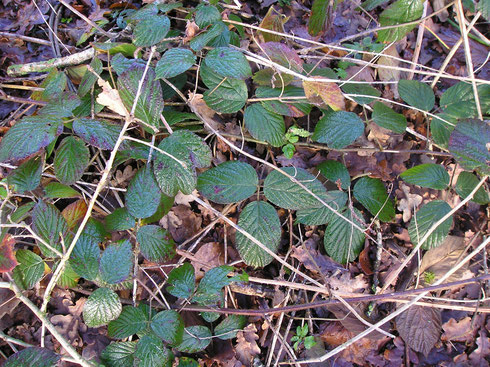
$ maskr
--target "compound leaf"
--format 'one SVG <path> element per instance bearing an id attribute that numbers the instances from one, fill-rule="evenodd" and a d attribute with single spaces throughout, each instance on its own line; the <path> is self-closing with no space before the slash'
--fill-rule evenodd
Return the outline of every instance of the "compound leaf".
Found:
<path id="1" fill-rule="evenodd" d="M 414 80 L 400 80 L 398 83 L 398 91 L 403 101 L 412 106 L 425 111 L 430 111 L 434 107 L 435 101 L 435 96 L 433 91 L 430 86 L 424 83 Z"/>
<path id="2" fill-rule="evenodd" d="M 122 339 L 126 338 L 139 332 L 145 329 L 148 325 L 146 316 L 141 308 L 130 306 L 124 306 L 121 313 L 118 318 L 109 322 L 108 327 L 108 334 L 111 338 Z"/>
<path id="3" fill-rule="evenodd" d="M 84 118 L 74 119 L 73 126 L 73 131 L 87 143 L 103 150 L 111 150 L 113 149 L 121 131 L 121 126 L 113 123 L 110 123 L 104 120 L 95 120 Z"/>
<path id="4" fill-rule="evenodd" d="M 4 362 L 3 367 L 23 367 L 27 366 L 46 367 L 53 367 L 57 366 L 61 356 L 46 348 L 36 347 L 29 347 L 12 355 Z"/>
<path id="5" fill-rule="evenodd" d="M 156 77 L 157 79 L 174 77 L 186 71 L 195 64 L 196 58 L 194 54 L 190 50 L 181 48 L 173 48 L 165 52 L 165 53 L 156 65 L 155 70 Z"/>
<path id="6" fill-rule="evenodd" d="M 379 22 L 382 27 L 396 25 L 413 21 L 418 19 L 422 16 L 423 10 L 423 2 L 420 0 L 398 0 L 392 4 L 382 12 L 379 18 Z M 387 43 L 399 41 L 409 32 L 415 27 L 415 23 L 411 25 L 401 26 L 393 28 L 381 30 L 378 33 L 378 41 Z"/>
<path id="7" fill-rule="evenodd" d="M 173 269 L 169 274 L 167 282 L 169 285 L 166 290 L 172 295 L 179 298 L 189 299 L 192 295 L 194 291 L 195 287 L 195 275 L 193 266 L 189 263 L 185 263 L 178 267 Z"/>
<path id="8" fill-rule="evenodd" d="M 204 64 L 223 77 L 226 77 L 240 79 L 245 79 L 252 75 L 251 69 L 249 64 L 242 52 L 228 47 L 218 47 L 208 52 L 205 58 Z"/>

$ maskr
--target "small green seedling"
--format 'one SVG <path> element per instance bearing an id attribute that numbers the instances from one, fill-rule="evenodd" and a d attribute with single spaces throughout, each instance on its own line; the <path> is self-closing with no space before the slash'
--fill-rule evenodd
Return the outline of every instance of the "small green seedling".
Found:
<path id="1" fill-rule="evenodd" d="M 289 142 L 285 145 L 284 145 L 282 149 L 284 154 L 286 158 L 291 159 L 293 156 L 296 149 L 295 148 L 294 144 L 298 142 L 299 141 L 299 137 L 303 137 L 305 138 L 311 136 L 312 134 L 306 130 L 298 127 L 297 126 L 293 126 L 288 129 L 288 131 L 285 135 L 286 139 Z"/>
<path id="2" fill-rule="evenodd" d="M 302 326 L 298 326 L 296 330 L 296 335 L 294 335 L 291 339 L 292 342 L 294 342 L 293 347 L 296 352 L 302 343 L 306 349 L 310 349 L 314 346 L 316 345 L 316 341 L 314 340 L 314 336 L 307 336 L 308 332 L 308 326 L 309 325 L 305 324 Z"/>

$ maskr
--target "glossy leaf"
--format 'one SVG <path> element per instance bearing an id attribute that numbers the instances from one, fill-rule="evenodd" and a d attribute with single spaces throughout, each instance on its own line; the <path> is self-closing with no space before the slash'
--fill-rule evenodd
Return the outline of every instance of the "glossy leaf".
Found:
<path id="1" fill-rule="evenodd" d="M 31 158 L 31 159 L 23 163 L 13 171 L 10 174 L 7 178 L 7 184 L 14 186 L 15 191 L 22 194 L 27 191 L 31 191 L 37 188 L 41 181 L 41 177 L 44 164 L 44 157 L 42 156 Z"/>
<path id="2" fill-rule="evenodd" d="M 231 315 L 227 317 L 216 326 L 214 333 L 219 339 L 225 340 L 232 339 L 236 337 L 237 331 L 242 329 L 246 326 L 247 322 L 247 318 L 242 315 Z"/>
<path id="3" fill-rule="evenodd" d="M 378 97 L 382 94 L 379 90 L 367 84 L 347 83 L 342 86 L 343 91 L 347 94 L 350 94 L 352 98 L 356 102 L 360 104 L 365 105 L 377 100 L 375 97 Z M 354 95 L 374 96 L 374 98 L 364 97 L 359 97 Z"/>
<path id="4" fill-rule="evenodd" d="M 380 26 L 388 26 L 397 25 L 417 20 L 422 16 L 423 10 L 423 2 L 420 0 L 397 0 L 382 12 L 379 18 Z M 387 43 L 399 41 L 417 25 L 413 24 L 411 25 L 401 26 L 393 28 L 381 30 L 378 33 L 378 41 Z"/>
<path id="5" fill-rule="evenodd" d="M 212 337 L 211 332 L 208 327 L 204 326 L 191 326 L 186 328 L 183 337 L 182 342 L 176 346 L 176 349 L 184 353 L 196 353 L 201 351 L 205 349 L 210 344 Z"/>
<path id="6" fill-rule="evenodd" d="M 221 14 L 219 10 L 214 6 L 210 5 L 201 4 L 196 7 L 195 18 L 195 22 L 201 30 L 210 25 L 215 24 L 216 22 L 221 20 Z"/>
<path id="7" fill-rule="evenodd" d="M 195 302 L 205 305 L 210 305 L 217 302 L 221 299 L 222 288 L 230 284 L 234 280 L 228 277 L 228 273 L 234 269 L 230 266 L 223 265 L 218 267 L 213 268 L 207 271 L 204 276 L 201 280 L 194 296 L 192 299 Z"/>
<path id="8" fill-rule="evenodd" d="M 274 170 L 267 177 L 264 182 L 264 193 L 267 199 L 274 204 L 282 208 L 295 210 L 316 207 L 322 204 L 301 187 L 295 183 L 288 177 L 279 172 Z M 300 182 L 316 195 L 321 197 L 325 195 L 326 191 L 322 184 L 311 174 L 304 169 L 292 167 L 286 167 L 281 169 Z"/>
<path id="9" fill-rule="evenodd" d="M 16 242 L 14 237 L 10 234 L 6 234 L 1 240 L 0 247 L 0 273 L 9 272 L 13 270 L 13 269 L 18 263 L 14 254 L 14 246 Z"/>
<path id="10" fill-rule="evenodd" d="M 100 250 L 98 243 L 98 241 L 91 236 L 83 233 L 78 240 L 70 256 L 70 264 L 75 272 L 80 276 L 88 280 L 92 280 L 96 279 L 99 270 Z"/>
<path id="11" fill-rule="evenodd" d="M 83 118 L 75 119 L 73 123 L 73 131 L 88 144 L 104 150 L 111 150 L 113 149 L 121 131 L 121 126 L 113 123 L 110 123 L 104 120 L 95 120 Z"/>
<path id="12" fill-rule="evenodd" d="M 201 50 L 212 41 L 225 32 L 228 31 L 227 26 L 221 21 L 217 22 L 206 31 L 198 35 L 191 40 L 189 44 L 192 50 L 197 51 Z"/>
<path id="13" fill-rule="evenodd" d="M 102 254 L 100 261 L 100 275 L 102 280 L 110 284 L 115 284 L 120 283 L 128 279 L 131 273 L 133 263 L 132 262 L 133 257 L 131 243 L 127 240 L 126 240 L 108 245 Z"/>
<path id="14" fill-rule="evenodd" d="M 20 249 L 16 251 L 16 258 L 18 265 L 14 269 L 14 278 L 17 283 L 25 289 L 29 289 L 35 286 L 35 285 L 42 277 L 44 273 L 45 264 L 41 257 L 28 250 Z"/>
<path id="15" fill-rule="evenodd" d="M 331 160 L 327 160 L 319 164 L 317 168 L 321 173 L 324 177 L 344 190 L 347 190 L 351 182 L 349 173 L 345 165 L 338 161 Z"/>
<path id="16" fill-rule="evenodd" d="M 373 109 L 372 118 L 375 123 L 379 126 L 383 128 L 387 129 L 399 134 L 403 134 L 405 131 L 407 126 L 407 122 L 405 116 L 401 114 L 397 113 L 392 109 L 383 103 L 379 102 L 375 102 Z"/>
<path id="17" fill-rule="evenodd" d="M 455 189 L 459 196 L 463 199 L 467 197 L 474 189 L 478 184 L 480 180 L 472 173 L 468 172 L 461 172 L 459 176 L 456 184 Z M 484 186 L 481 186 L 477 191 L 471 200 L 481 205 L 485 205 L 490 202 L 489 193 L 485 191 Z"/>
<path id="18" fill-rule="evenodd" d="M 167 288 L 167 292 L 174 296 L 178 298 L 182 298 L 187 299 L 191 297 L 194 291 L 195 287 L 195 275 L 193 266 L 189 263 L 185 263 L 178 267 L 173 269 L 169 274 L 167 282 L 169 285 Z"/>
<path id="19" fill-rule="evenodd" d="M 352 144 L 355 140 L 361 136 L 364 131 L 364 124 L 360 118 L 355 114 L 351 112 L 340 111 L 338 112 L 327 112 L 317 123 L 312 139 L 315 141 L 326 144 L 330 147 L 336 149 L 340 149 Z"/>
<path id="20" fill-rule="evenodd" d="M 87 211 L 87 204 L 84 199 L 80 199 L 65 207 L 61 213 L 66 222 L 68 226 L 69 230 L 72 230 L 81 222 Z"/>
<path id="21" fill-rule="evenodd" d="M 152 216 L 157 210 L 160 203 L 162 194 L 155 179 L 153 172 L 147 165 L 138 171 L 129 184 L 127 190 L 125 198 L 127 210 L 130 214 L 136 218 L 146 218 Z"/>
<path id="22" fill-rule="evenodd" d="M 420 109 L 426 111 L 430 111 L 434 107 L 435 101 L 435 97 L 434 93 L 429 85 L 415 80 L 400 80 L 398 83 L 398 91 L 403 101 L 412 106 Z"/>
<path id="23" fill-rule="evenodd" d="M 445 114 L 449 115 L 456 119 L 473 118 L 478 117 L 478 114 L 472 84 L 464 82 L 459 82 L 446 90 L 440 98 L 440 106 L 443 110 Z M 490 86 L 484 84 L 477 87 L 477 90 L 479 95 L 481 108 L 484 113 L 490 109 Z"/>
<path id="24" fill-rule="evenodd" d="M 118 296 L 115 292 L 107 288 L 98 288 L 89 296 L 83 307 L 83 318 L 86 325 L 93 328 L 99 327 L 107 324 L 111 321 L 116 319 L 120 314 L 122 310 L 122 306 Z"/>
<path id="25" fill-rule="evenodd" d="M 443 166 L 438 164 L 429 163 L 415 166 L 407 170 L 400 174 L 400 176 L 405 182 L 423 187 L 435 189 L 440 190 L 446 189 L 449 184 L 450 177 L 446 170 Z"/>
<path id="26" fill-rule="evenodd" d="M 377 216 L 382 222 L 389 222 L 393 220 L 395 216 L 395 209 L 393 199 L 389 198 L 384 185 L 381 180 L 367 177 L 361 177 L 356 183 L 353 190 L 354 196 L 362 205 L 368 209 L 373 216 Z"/>
<path id="27" fill-rule="evenodd" d="M 180 163 L 168 156 L 155 151 L 154 167 L 153 167 L 156 180 L 164 194 L 168 196 L 175 196 L 179 190 L 186 194 L 190 194 L 194 189 L 197 183 L 197 176 L 195 168 L 203 168 L 208 167 L 211 163 L 211 152 L 207 144 L 198 136 L 186 130 L 180 130 L 175 132 L 170 136 L 162 140 L 158 148 L 165 151 L 185 164 L 185 167 Z"/>
<path id="28" fill-rule="evenodd" d="M 225 81 L 215 88 L 205 91 L 203 99 L 209 107 L 215 111 L 221 113 L 234 113 L 239 111 L 245 104 L 248 97 L 248 90 L 244 81 L 237 79 L 226 79 Z"/>
<path id="29" fill-rule="evenodd" d="M 152 318 L 151 323 L 151 328 L 156 335 L 166 342 L 175 345 L 179 344 L 182 340 L 184 332 L 184 322 L 181 315 L 174 310 L 166 310 L 158 313 Z"/>
<path id="30" fill-rule="evenodd" d="M 62 250 L 60 234 L 67 244 L 68 225 L 57 208 L 53 205 L 42 201 L 39 201 L 34 208 L 32 214 L 34 231 L 45 241 L 52 247 L 61 252 Z M 55 257 L 56 255 L 54 252 L 41 243 L 38 243 L 42 253 L 48 257 Z"/>
<path id="31" fill-rule="evenodd" d="M 449 145 L 449 151 L 454 155 L 456 159 L 462 167 L 468 170 L 477 170 L 486 175 L 490 175 L 490 152 L 487 147 L 490 140 L 490 125 L 486 122 L 474 119 L 467 119 L 459 122 L 450 136 Z"/>
<path id="32" fill-rule="evenodd" d="M 141 308 L 130 306 L 124 306 L 121 313 L 118 318 L 109 322 L 107 331 L 110 338 L 123 339 L 135 334 L 145 329 L 148 325 L 146 316 Z"/>
<path id="33" fill-rule="evenodd" d="M 44 187 L 45 194 L 47 198 L 63 198 L 61 199 L 79 197 L 80 195 L 77 191 L 69 186 L 56 182 L 51 182 Z"/>
<path id="34" fill-rule="evenodd" d="M 141 252 L 146 259 L 153 262 L 163 262 L 172 258 L 175 254 L 175 244 L 169 232 L 158 225 L 147 225 L 140 227 L 137 233 L 136 238 L 139 244 Z"/>
<path id="35" fill-rule="evenodd" d="M 24 367 L 28 366 L 45 367 L 56 367 L 60 360 L 61 356 L 46 348 L 36 347 L 29 347 L 11 355 L 3 364 L 2 367 Z"/>
<path id="36" fill-rule="evenodd" d="M 244 55 L 240 51 L 227 47 L 218 47 L 208 52 L 204 61 L 205 65 L 211 68 L 215 72 L 224 77 L 240 79 L 245 79 L 252 75 L 250 66 Z"/>
<path id="37" fill-rule="evenodd" d="M 116 208 L 112 213 L 105 217 L 105 221 L 106 229 L 110 232 L 127 230 L 133 228 L 135 224 L 136 219 L 131 215 L 126 206 L 121 208 Z"/>
<path id="38" fill-rule="evenodd" d="M 296 221 L 303 224 L 308 225 L 321 225 L 325 224 L 329 222 L 336 216 L 334 212 L 325 206 L 319 203 L 318 202 L 319 206 L 310 208 L 297 210 L 296 215 Z M 345 206 L 347 202 L 347 193 L 340 191 L 328 191 L 322 198 L 331 208 L 338 212 L 341 212 Z"/>
<path id="39" fill-rule="evenodd" d="M 339 111 L 345 109 L 345 101 L 344 97 L 340 88 L 337 84 L 333 82 L 315 81 L 307 80 L 303 80 L 303 86 L 305 95 L 310 102 L 316 106 L 321 108 L 325 108 L 329 107 L 335 111 Z"/>
<path id="40" fill-rule="evenodd" d="M 135 358 L 138 367 L 171 367 L 174 360 L 173 353 L 169 349 L 165 347 L 162 341 L 154 335 L 150 334 L 142 337 L 138 342 L 135 353 Z"/>
<path id="41" fill-rule="evenodd" d="M 255 201 L 250 203 L 244 208 L 240 214 L 238 225 L 248 233 L 254 237 L 274 253 L 276 253 L 280 244 L 281 234 L 281 226 L 279 218 L 276 211 L 273 206 L 265 202 L 259 201 Z M 255 267 L 263 267 L 271 263 L 274 258 L 259 247 L 259 246 L 246 237 L 240 232 L 236 232 L 236 247 L 242 259 L 247 265 Z"/>
<path id="42" fill-rule="evenodd" d="M 47 115 L 25 117 L 10 128 L 0 141 L 0 162 L 10 161 L 15 162 L 24 159 L 46 147 L 57 138 L 56 137 L 62 133 L 63 129 L 62 120 L 58 117 Z"/>
<path id="43" fill-rule="evenodd" d="M 73 269 L 70 263 L 68 263 L 70 262 L 66 263 L 64 268 L 57 282 L 57 286 L 64 288 L 73 288 L 77 286 L 80 277 Z M 52 269 L 55 270 L 56 266 Z"/>
<path id="44" fill-rule="evenodd" d="M 197 189 L 201 192 L 203 196 L 212 201 L 221 204 L 235 203 L 247 199 L 256 192 L 258 184 L 258 177 L 254 168 L 246 163 L 238 161 L 228 161 L 206 171 L 198 176 L 197 185 Z"/>
<path id="45" fill-rule="evenodd" d="M 412 218 L 408 228 L 408 232 L 411 240 L 414 246 L 417 246 L 420 241 L 434 224 L 445 216 L 452 209 L 446 202 L 439 200 L 435 200 L 426 204 L 419 209 Z M 427 250 L 439 246 L 447 236 L 452 223 L 452 217 L 449 217 L 431 233 L 421 248 Z"/>
<path id="46" fill-rule="evenodd" d="M 186 71 L 193 66 L 196 62 L 196 58 L 194 54 L 190 50 L 181 48 L 172 48 L 165 52 L 161 58 L 156 65 L 155 69 L 156 79 L 166 78 L 170 78 L 178 75 Z"/>
<path id="47" fill-rule="evenodd" d="M 136 347 L 137 342 L 131 341 L 127 341 L 125 342 L 117 342 L 109 344 L 101 353 L 101 359 L 107 367 L 134 367 L 134 354 Z"/>
<path id="48" fill-rule="evenodd" d="M 54 161 L 54 171 L 56 176 L 60 182 L 69 185 L 73 184 L 81 178 L 89 163 L 90 158 L 90 154 L 88 149 L 85 145 L 82 140 L 76 137 L 70 136 L 65 138 L 64 138 L 57 150 Z"/>
<path id="49" fill-rule="evenodd" d="M 303 61 L 298 55 L 295 50 L 283 43 L 277 42 L 267 42 L 261 45 L 262 51 L 266 54 L 266 58 L 271 60 L 273 62 L 299 73 L 302 73 L 303 69 Z"/>
<path id="50" fill-rule="evenodd" d="M 256 139 L 268 142 L 273 146 L 276 147 L 282 146 L 285 142 L 285 125 L 283 117 L 267 110 L 259 103 L 250 104 L 245 110 L 244 115 L 244 122 L 251 135 Z"/>
<path id="51" fill-rule="evenodd" d="M 365 236 L 364 233 L 357 229 L 350 223 L 344 219 L 338 216 L 334 216 L 328 225 L 325 232 L 324 239 L 324 246 L 328 255 L 338 262 L 342 264 L 353 261 L 360 253 L 364 245 Z M 362 215 L 357 209 L 353 208 L 355 215 L 353 215 L 350 209 L 348 209 L 342 213 L 345 217 L 359 226 L 364 226 L 358 219 L 363 219 Z"/>
<path id="52" fill-rule="evenodd" d="M 155 71 L 149 67 L 141 86 L 141 92 L 138 99 L 134 113 L 135 117 L 156 128 L 160 127 L 160 118 L 164 105 L 161 86 L 159 81 L 155 79 Z M 139 64 L 135 64 L 120 75 L 117 82 L 117 86 L 121 99 L 128 111 L 131 111 L 134 103 L 140 82 L 144 74 L 145 66 Z"/>
<path id="53" fill-rule="evenodd" d="M 147 47 L 152 46 L 160 42 L 164 39 L 168 32 L 170 28 L 170 21 L 168 17 L 155 15 L 146 19 L 142 20 L 136 24 L 133 34 L 134 38 L 134 44 L 138 47 Z"/>
<path id="54" fill-rule="evenodd" d="M 77 93 L 79 97 L 85 96 L 92 88 L 95 84 L 97 80 L 97 76 L 92 72 L 87 69 L 82 77 Z M 92 59 L 90 64 L 91 68 L 95 71 L 95 73 L 99 75 L 102 73 L 103 67 L 101 60 L 96 57 Z"/>

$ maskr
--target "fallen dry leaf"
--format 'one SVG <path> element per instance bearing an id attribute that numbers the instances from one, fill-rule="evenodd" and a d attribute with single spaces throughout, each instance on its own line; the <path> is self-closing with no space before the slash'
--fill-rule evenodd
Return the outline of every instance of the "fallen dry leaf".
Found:
<path id="1" fill-rule="evenodd" d="M 303 86 L 305 93 L 306 98 L 313 104 L 321 108 L 331 107 L 334 111 L 345 110 L 345 99 L 342 92 L 340 88 L 336 83 L 332 82 L 315 81 L 303 80 Z M 312 77 L 314 78 L 318 78 L 322 79 L 322 77 Z"/>
<path id="2" fill-rule="evenodd" d="M 116 89 L 112 88 L 109 82 L 103 80 L 99 78 L 98 80 L 98 84 L 103 90 L 97 97 L 96 101 L 100 104 L 107 107 L 112 111 L 122 116 L 128 115 L 128 112 L 123 103 L 119 94 L 119 93 Z"/>
<path id="3" fill-rule="evenodd" d="M 409 222 L 415 209 L 421 204 L 423 200 L 422 196 L 415 194 L 410 194 L 410 187 L 401 182 L 400 183 L 400 190 L 396 190 L 397 197 L 405 196 L 404 198 L 400 199 L 397 206 L 398 210 L 403 212 L 403 222 Z M 401 189 L 401 193 L 399 192 Z"/>
<path id="4" fill-rule="evenodd" d="M 211 242 L 203 244 L 195 253 L 194 255 L 194 259 L 190 262 L 194 267 L 197 280 L 198 279 L 202 278 L 207 270 L 224 264 L 224 256 L 223 247 L 220 243 L 216 242 Z"/>
<path id="5" fill-rule="evenodd" d="M 193 212 L 190 207 L 183 205 L 177 205 L 172 207 L 168 214 L 163 217 L 160 221 L 162 227 L 170 231 L 173 239 L 177 242 L 182 242 L 191 237 L 200 230 L 202 222 L 202 217 Z"/>
<path id="6" fill-rule="evenodd" d="M 254 324 L 250 324 L 245 327 L 243 331 L 239 331 L 237 334 L 236 351 L 236 355 L 239 361 L 244 364 L 244 366 L 248 367 L 252 366 L 254 357 L 262 352 L 261 351 L 256 341 L 260 338 L 257 334 L 257 330 Z"/>
<path id="7" fill-rule="evenodd" d="M 458 321 L 452 318 L 441 326 L 444 331 L 443 335 L 441 336 L 441 340 L 445 342 L 447 341 L 469 343 L 472 341 L 475 336 L 476 329 L 472 327 L 471 317 L 466 317 Z"/>

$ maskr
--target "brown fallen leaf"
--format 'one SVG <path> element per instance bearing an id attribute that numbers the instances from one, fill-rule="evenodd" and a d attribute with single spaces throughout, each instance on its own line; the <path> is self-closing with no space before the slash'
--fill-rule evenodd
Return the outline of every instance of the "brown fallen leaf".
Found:
<path id="1" fill-rule="evenodd" d="M 201 229 L 202 217 L 193 212 L 190 207 L 183 205 L 177 205 L 172 208 L 167 215 L 166 215 L 159 221 L 162 227 L 170 231 L 173 239 L 179 243 L 191 237 Z"/>
<path id="2" fill-rule="evenodd" d="M 396 44 L 393 44 L 384 51 L 384 55 L 392 56 L 393 57 L 380 56 L 377 62 L 378 66 L 377 72 L 380 80 L 385 81 L 396 81 L 400 80 L 400 71 L 395 68 L 399 65 L 399 61 L 392 57 L 400 58 L 396 48 Z"/>
<path id="3" fill-rule="evenodd" d="M 476 339 L 476 343 L 479 347 L 473 351 L 470 355 L 470 359 L 474 366 L 488 367 L 489 363 L 487 359 L 490 355 L 490 339 L 488 336 L 488 331 L 484 329 L 480 329 L 480 336 Z"/>
<path id="4" fill-rule="evenodd" d="M 203 277 L 205 272 L 211 268 L 219 266 L 224 264 L 224 256 L 223 247 L 220 243 L 216 242 L 210 242 L 202 245 L 194 254 L 194 259 L 190 261 L 194 268 L 197 280 Z"/>
<path id="5" fill-rule="evenodd" d="M 15 238 L 11 234 L 6 234 L 3 238 L 0 247 L 0 272 L 10 272 L 18 264 L 13 251 L 14 246 L 16 242 Z"/>
<path id="6" fill-rule="evenodd" d="M 290 19 L 276 10 L 275 10 L 274 6 L 271 6 L 259 26 L 261 28 L 281 33 L 284 33 L 284 24 Z M 278 35 L 266 32 L 259 32 L 264 42 L 274 41 L 279 42 L 283 37 Z"/>
<path id="7" fill-rule="evenodd" d="M 410 194 L 410 187 L 401 182 L 400 183 L 400 189 L 396 191 L 397 197 L 405 196 L 398 201 L 397 209 L 403 212 L 403 222 L 409 222 L 415 209 L 421 204 L 423 200 L 422 196 L 415 194 Z"/>
<path id="8" fill-rule="evenodd" d="M 257 334 L 257 330 L 254 324 L 250 324 L 245 327 L 243 331 L 239 331 L 237 334 L 237 339 L 235 349 L 237 358 L 244 366 L 249 367 L 253 364 L 254 357 L 258 355 L 261 351 L 257 343 L 259 337 Z"/>
<path id="9" fill-rule="evenodd" d="M 96 101 L 100 104 L 107 107 L 112 111 L 122 116 L 127 116 L 128 112 L 123 103 L 118 91 L 116 89 L 112 88 L 109 82 L 103 80 L 99 78 L 98 80 L 98 84 L 103 90 L 97 97 Z"/>
<path id="10" fill-rule="evenodd" d="M 444 332 L 440 339 L 444 342 L 450 341 L 457 342 L 470 343 L 475 336 L 476 328 L 472 328 L 471 317 L 466 317 L 458 321 L 452 318 L 441 326 Z"/>

